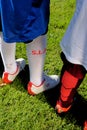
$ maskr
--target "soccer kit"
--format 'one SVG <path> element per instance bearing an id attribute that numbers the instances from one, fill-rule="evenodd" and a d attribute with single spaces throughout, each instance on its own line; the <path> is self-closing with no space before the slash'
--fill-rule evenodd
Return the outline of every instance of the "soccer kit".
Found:
<path id="1" fill-rule="evenodd" d="M 2 23 L 3 33 L 3 37 L 5 41 L 10 43 L 13 42 L 24 42 L 31 41 L 37 37 L 45 33 L 46 33 L 48 27 L 49 19 L 49 4 L 50 0 L 18 0 L 13 0 L 5 1 L 1 0 L 1 11 Z"/>
<path id="2" fill-rule="evenodd" d="M 59 81 L 59 77 L 57 75 L 47 76 L 44 74 L 43 73 L 44 63 L 46 52 L 46 48 L 47 42 L 45 33 L 46 34 L 47 33 L 49 20 L 49 6 L 50 0 L 5 0 L 1 0 L 1 14 L 2 22 L 3 36 L 4 40 L 1 46 L 3 61 L 5 69 L 5 70 L 2 77 L 3 82 L 7 84 L 13 82 L 13 81 L 20 71 L 19 71 L 24 61 L 20 59 L 20 64 L 18 68 L 15 59 L 15 55 L 16 43 L 14 42 L 22 42 L 27 43 L 26 46 L 26 51 L 29 64 L 29 74 L 30 74 L 29 78 L 29 82 L 27 86 L 28 93 L 32 95 L 34 94 L 35 95 L 52 88 L 56 86 L 57 85 Z M 6 42 L 9 44 L 4 43 L 4 41 Z M 49 83 L 49 87 L 48 85 Z"/>
<path id="3" fill-rule="evenodd" d="M 61 58 L 63 62 L 63 66 L 61 71 L 61 75 L 60 86 L 61 87 L 60 91 L 60 95 L 56 105 L 56 109 L 58 113 L 67 112 L 71 107 L 74 100 L 75 92 L 76 94 L 76 89 L 79 87 L 83 80 L 87 72 L 87 0 L 77 0 L 76 7 L 76 9 L 73 17 L 63 38 L 60 45 L 62 49 Z M 87 118 L 87 115 L 86 116 Z"/>

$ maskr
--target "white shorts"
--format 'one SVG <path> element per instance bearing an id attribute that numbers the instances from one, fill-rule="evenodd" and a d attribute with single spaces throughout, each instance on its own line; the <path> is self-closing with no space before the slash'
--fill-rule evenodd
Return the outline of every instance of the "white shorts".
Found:
<path id="1" fill-rule="evenodd" d="M 64 36 L 62 40 L 60 45 L 61 45 L 62 50 L 66 57 L 68 61 L 72 62 L 71 63 L 83 65 L 87 71 L 87 0 L 77 0 L 76 7 L 76 9 L 74 15 L 72 19 Z"/>

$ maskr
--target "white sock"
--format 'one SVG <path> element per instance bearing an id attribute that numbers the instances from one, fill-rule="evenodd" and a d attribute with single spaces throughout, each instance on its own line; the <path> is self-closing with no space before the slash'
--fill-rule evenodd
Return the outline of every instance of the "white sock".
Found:
<path id="1" fill-rule="evenodd" d="M 43 76 L 42 78 L 43 74 L 44 63 L 46 52 L 46 35 L 41 35 L 43 36 L 40 36 L 32 41 L 32 42 L 27 44 L 27 55 L 29 64 L 30 76 L 30 81 L 34 84 L 38 86 L 39 85 L 40 85 L 43 80 Z"/>
<path id="2" fill-rule="evenodd" d="M 1 45 L 1 54 L 4 66 L 4 69 L 6 70 L 3 70 L 11 74 L 12 74 L 16 72 L 17 66 L 15 60 L 15 55 L 16 43 L 7 43 L 3 41 L 3 40 L 2 38 Z"/>

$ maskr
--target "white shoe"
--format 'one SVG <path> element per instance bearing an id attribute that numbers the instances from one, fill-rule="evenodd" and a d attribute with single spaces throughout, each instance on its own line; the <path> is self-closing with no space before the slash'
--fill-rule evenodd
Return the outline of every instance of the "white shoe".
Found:
<path id="1" fill-rule="evenodd" d="M 43 81 L 39 86 L 35 86 L 32 82 L 29 82 L 28 85 L 27 89 L 29 94 L 32 95 L 36 95 L 40 93 L 48 90 L 53 88 L 57 86 L 60 80 L 59 76 L 55 75 L 48 76 L 44 75 L 44 80 Z"/>
<path id="2" fill-rule="evenodd" d="M 11 74 L 7 72 L 4 72 L 2 78 L 3 83 L 9 84 L 9 83 L 13 82 L 13 81 L 19 73 L 21 71 L 24 69 L 26 63 L 24 59 L 22 58 L 20 58 L 16 60 L 17 65 L 17 69 L 15 73 Z"/>

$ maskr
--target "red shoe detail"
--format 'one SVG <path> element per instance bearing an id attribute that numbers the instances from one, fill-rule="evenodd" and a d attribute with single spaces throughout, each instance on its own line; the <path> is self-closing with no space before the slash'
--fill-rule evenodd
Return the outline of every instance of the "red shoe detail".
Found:
<path id="1" fill-rule="evenodd" d="M 87 121 L 85 121 L 84 125 L 84 129 L 82 130 L 87 130 Z"/>
<path id="2" fill-rule="evenodd" d="M 32 89 L 32 83 L 30 82 L 29 81 L 27 89 L 29 94 L 35 96 L 33 95 L 37 95 L 33 92 L 32 93 L 31 87 Z"/>
<path id="3" fill-rule="evenodd" d="M 8 73 L 9 72 L 4 72 L 3 74 L 3 78 L 2 79 L 3 83 L 9 84 L 13 82 L 12 81 L 8 79 L 10 74 L 11 76 L 14 75 L 12 76 L 16 75 L 17 72 L 18 74 L 19 68 L 17 66 L 16 72 L 12 74 Z"/>
<path id="4" fill-rule="evenodd" d="M 8 73 L 6 72 L 4 72 L 4 77 L 2 79 L 4 83 L 8 84 L 12 82 L 12 80 L 11 82 L 8 78 Z"/>
<path id="5" fill-rule="evenodd" d="M 39 86 L 35 86 L 32 82 L 29 82 L 27 88 L 29 94 L 34 96 L 34 95 L 38 94 L 32 91 L 32 87 L 34 87 L 38 90 L 40 86 L 41 88 L 45 80 L 43 80 L 43 81 Z"/>
<path id="6" fill-rule="evenodd" d="M 57 102 L 57 103 L 55 108 L 59 114 L 62 113 L 68 112 L 71 107 L 71 104 L 69 107 L 65 108 L 61 106 L 60 105 L 58 101 Z"/>

